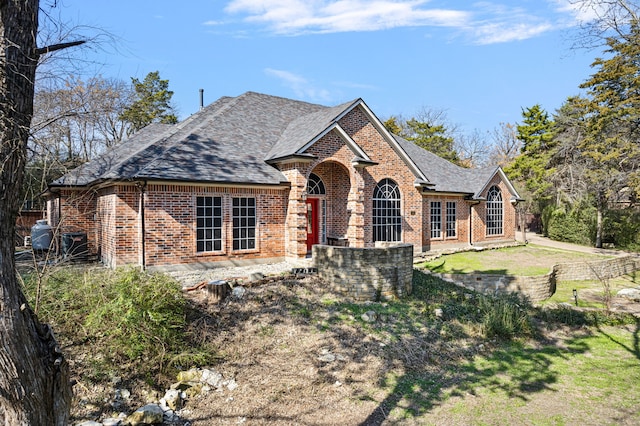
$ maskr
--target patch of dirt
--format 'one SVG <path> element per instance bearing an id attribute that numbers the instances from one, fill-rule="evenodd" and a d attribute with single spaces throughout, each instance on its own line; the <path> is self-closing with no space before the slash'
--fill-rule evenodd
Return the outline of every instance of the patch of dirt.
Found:
<path id="1" fill-rule="evenodd" d="M 609 305 L 611 312 L 629 313 L 640 317 L 640 303 L 630 298 L 616 295 L 617 289 L 613 289 Z M 597 304 L 605 307 L 605 299 L 602 288 L 592 288 L 590 289 L 581 289 L 579 292 L 579 298 L 584 301 L 590 304 Z"/>
<path id="2" fill-rule="evenodd" d="M 206 292 L 190 293 L 192 302 L 208 315 L 207 324 L 201 323 L 202 338 L 214 340 L 222 360 L 215 367 L 218 371 L 234 377 L 239 386 L 237 390 L 210 393 L 188 402 L 187 417 L 197 424 L 238 424 L 246 422 L 253 425 L 267 424 L 272 425 L 338 425 L 363 423 L 376 409 L 385 396 L 380 390 L 379 381 L 392 366 L 387 363 L 385 344 L 355 324 L 349 325 L 350 319 L 337 321 L 337 316 L 343 314 L 331 309 L 331 302 L 338 297 L 313 277 L 300 280 L 287 280 L 249 288 L 241 300 L 231 296 L 219 305 L 207 304 Z"/>

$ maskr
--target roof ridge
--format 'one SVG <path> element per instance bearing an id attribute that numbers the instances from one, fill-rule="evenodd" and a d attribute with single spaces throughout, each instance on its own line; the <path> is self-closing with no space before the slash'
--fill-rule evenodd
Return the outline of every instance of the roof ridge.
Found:
<path id="1" fill-rule="evenodd" d="M 197 118 L 203 115 L 216 104 L 222 103 L 222 105 L 219 105 L 217 112 L 213 113 L 214 116 L 218 115 L 219 111 L 223 110 L 231 103 L 236 99 L 241 96 L 235 97 L 222 97 L 218 99 L 212 103 L 202 108 L 185 119 L 176 125 L 180 130 Z"/>

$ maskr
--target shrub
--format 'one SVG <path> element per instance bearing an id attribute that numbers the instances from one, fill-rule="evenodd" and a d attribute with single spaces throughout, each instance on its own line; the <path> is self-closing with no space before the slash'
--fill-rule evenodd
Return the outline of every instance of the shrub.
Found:
<path id="1" fill-rule="evenodd" d="M 82 269 L 66 267 L 57 270 L 46 276 L 42 288 L 39 315 L 43 321 L 52 323 L 56 332 L 63 340 L 78 344 L 91 343 L 91 350 L 86 364 L 95 366 L 92 374 L 98 381 L 107 369 L 129 368 L 144 378 L 166 372 L 166 367 L 176 359 L 185 364 L 196 361 L 205 363 L 210 356 L 206 349 L 187 341 L 186 303 L 178 283 L 166 275 L 145 273 L 135 269 L 120 269 L 115 271 L 103 269 Z M 25 280 L 26 292 L 31 302 L 35 296 L 35 281 L 26 276 Z"/>
<path id="2" fill-rule="evenodd" d="M 473 328 L 481 330 L 483 337 L 493 338 L 495 337 L 507 340 L 517 337 L 529 336 L 534 332 L 531 321 L 531 305 L 516 294 L 497 294 L 492 296 L 479 294 L 471 290 L 464 289 L 435 277 L 416 271 L 413 283 L 414 293 L 413 297 L 427 301 L 433 306 L 437 305 L 441 307 L 447 321 L 454 319 Z"/>
<path id="3" fill-rule="evenodd" d="M 548 235 L 551 239 L 585 245 L 592 245 L 595 236 L 593 218 L 595 218 L 595 209 L 583 203 L 577 206 L 572 210 L 568 212 L 562 207 L 553 210 L 547 219 L 546 231 Z"/>
<path id="4" fill-rule="evenodd" d="M 507 340 L 516 337 L 531 335 L 533 329 L 531 324 L 528 309 L 530 305 L 514 294 L 505 294 L 503 295 L 489 296 L 483 295 L 478 298 L 478 302 L 480 319 L 485 337 L 489 338 L 496 337 Z"/>
<path id="5" fill-rule="evenodd" d="M 537 309 L 534 316 L 537 320 L 545 322 L 549 326 L 560 324 L 572 326 L 616 326 L 630 324 L 635 324 L 640 325 L 640 320 L 631 314 L 607 312 L 603 310 L 587 310 L 575 309 L 570 306 L 560 305 L 554 308 L 546 307 Z"/>
<path id="6" fill-rule="evenodd" d="M 640 212 L 633 208 L 608 210 L 604 217 L 604 222 L 603 226 L 605 233 L 604 240 L 613 242 L 617 248 L 624 249 L 631 251 L 639 251 L 640 247 Z"/>
<path id="7" fill-rule="evenodd" d="M 108 286 L 102 287 L 93 309 L 87 313 L 84 323 L 89 333 L 110 339 L 115 350 L 114 355 L 123 356 L 132 360 L 144 355 L 162 363 L 162 355 L 177 350 L 181 342 L 180 334 L 185 324 L 184 317 L 185 300 L 177 283 L 164 275 L 149 275 L 133 269 L 117 271 Z"/>

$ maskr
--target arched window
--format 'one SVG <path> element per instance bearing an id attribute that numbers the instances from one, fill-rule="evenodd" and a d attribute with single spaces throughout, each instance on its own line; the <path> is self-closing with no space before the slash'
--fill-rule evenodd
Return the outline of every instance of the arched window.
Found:
<path id="1" fill-rule="evenodd" d="M 325 187 L 323 182 L 321 178 L 315 174 L 311 173 L 308 180 L 307 189 L 307 193 L 310 195 L 325 195 Z"/>
<path id="2" fill-rule="evenodd" d="M 401 214 L 401 201 L 400 192 L 398 186 L 393 180 L 385 178 L 379 182 L 374 191 L 373 200 L 373 241 L 401 241 L 401 225 L 402 221 Z"/>
<path id="3" fill-rule="evenodd" d="M 503 233 L 503 200 L 499 187 L 493 186 L 488 190 L 486 210 L 486 223 L 487 235 L 499 235 Z"/>

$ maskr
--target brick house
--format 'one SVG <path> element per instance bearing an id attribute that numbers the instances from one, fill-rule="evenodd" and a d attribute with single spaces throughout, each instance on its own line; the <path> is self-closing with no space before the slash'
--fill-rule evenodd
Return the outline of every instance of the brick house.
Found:
<path id="1" fill-rule="evenodd" d="M 463 169 L 388 132 L 362 99 L 329 107 L 250 92 L 236 97 L 223 97 L 177 125 L 151 124 L 104 155 L 76 169 L 50 184 L 47 211 L 50 224 L 64 232 L 86 232 L 90 252 L 112 267 L 135 263 L 144 267 L 210 266 L 219 261 L 275 260 L 306 257 L 314 243 L 366 247 L 389 242 L 412 243 L 416 252 L 444 246 L 476 245 L 515 240 L 515 204 L 520 197 L 501 169 Z"/>

